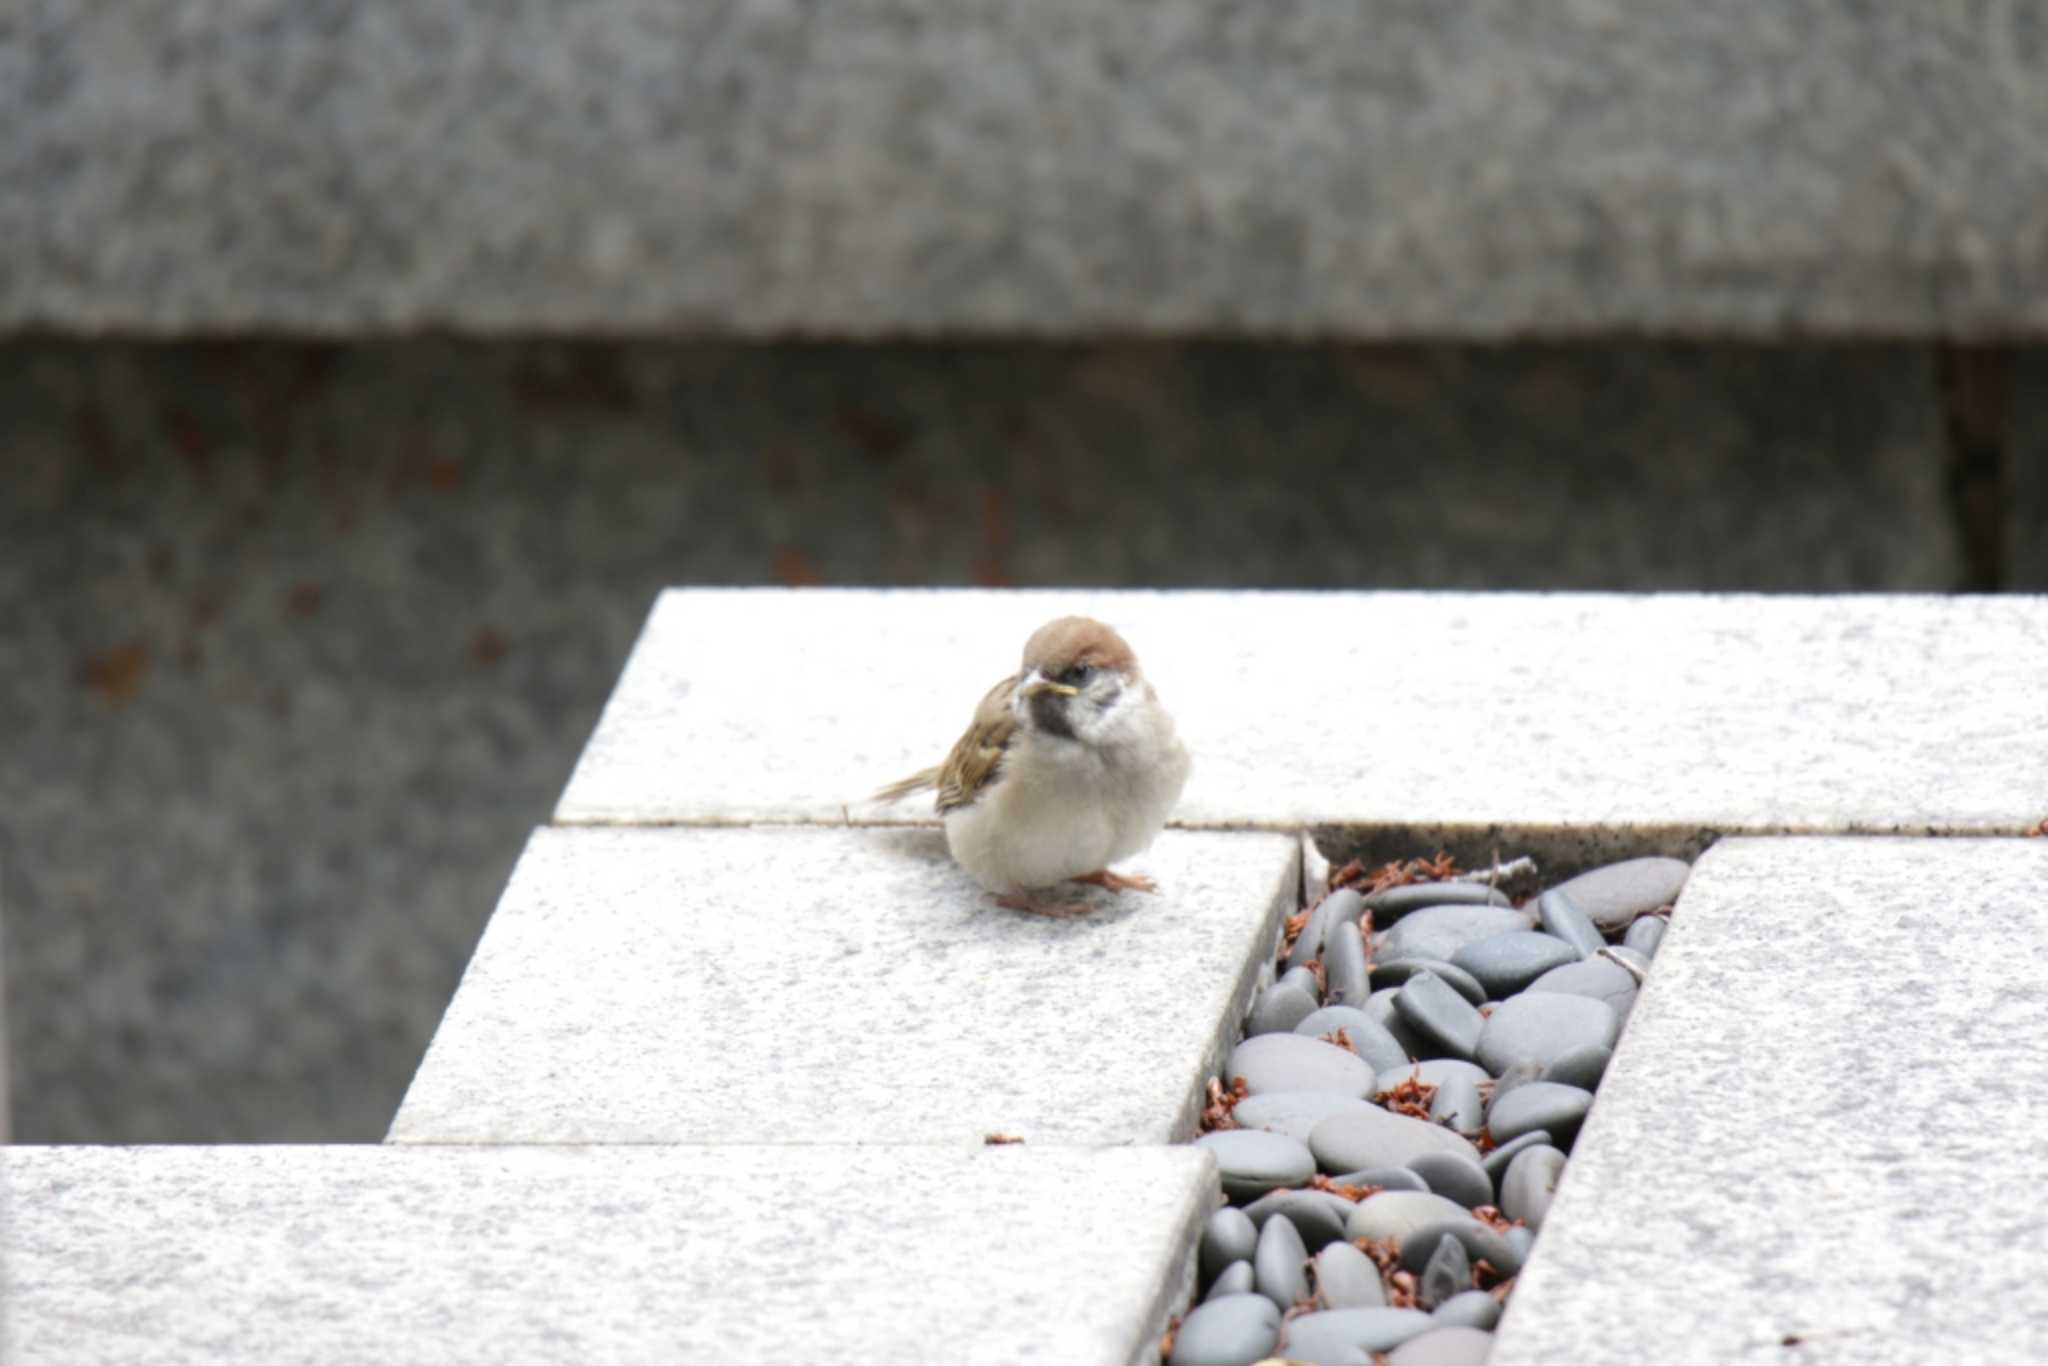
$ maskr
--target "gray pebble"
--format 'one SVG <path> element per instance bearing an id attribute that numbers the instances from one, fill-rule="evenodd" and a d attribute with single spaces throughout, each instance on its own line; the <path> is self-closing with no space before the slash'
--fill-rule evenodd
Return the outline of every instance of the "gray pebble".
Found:
<path id="1" fill-rule="evenodd" d="M 1440 1051 L 1468 1060 L 1475 1056 L 1485 1021 L 1474 1006 L 1433 972 L 1424 972 L 1410 979 L 1395 997 L 1395 1006 L 1403 1018 Z"/>
<path id="2" fill-rule="evenodd" d="M 1258 994 L 1244 1027 L 1247 1036 L 1292 1032 L 1301 1021 L 1316 1011 L 1318 1002 L 1313 994 L 1283 980 L 1267 987 Z"/>
<path id="3" fill-rule="evenodd" d="M 1655 857 L 1633 859 L 1591 870 L 1561 884 L 1557 889 L 1565 894 L 1604 932 L 1619 932 L 1637 916 L 1675 902 L 1684 885 L 1691 867 L 1681 859 Z"/>
<path id="4" fill-rule="evenodd" d="M 1281 1349 L 1287 1361 L 1305 1363 L 1309 1366 L 1371 1366 L 1372 1353 L 1389 1351 L 1432 1327 L 1430 1317 L 1418 1310 L 1389 1308 L 1360 1308 L 1309 1313 L 1288 1321 Z"/>
<path id="5" fill-rule="evenodd" d="M 1306 1184 L 1316 1172 L 1316 1159 L 1303 1141 L 1283 1135 L 1254 1129 L 1242 1128 L 1205 1133 L 1195 1143 L 1210 1152 L 1216 1161 L 1225 1195 L 1235 1201 L 1251 1200 L 1273 1189 Z"/>
<path id="6" fill-rule="evenodd" d="M 1540 1229 L 1567 1165 L 1566 1155 L 1557 1148 L 1546 1144 L 1533 1147 L 1518 1154 L 1509 1165 L 1501 1182 L 1500 1209 L 1508 1218 L 1521 1220 L 1532 1229 Z"/>
<path id="7" fill-rule="evenodd" d="M 1543 1068 L 1532 1062 L 1521 1062 L 1507 1069 L 1494 1083 L 1488 1103 L 1488 1111 L 1503 1098 L 1522 1086 L 1543 1079 Z"/>
<path id="8" fill-rule="evenodd" d="M 1402 1065 L 1410 1056 L 1401 1042 L 1363 1009 L 1346 1005 L 1331 1005 L 1318 1009 L 1295 1026 L 1294 1032 L 1318 1038 L 1342 1031 L 1354 1052 L 1377 1072 Z"/>
<path id="9" fill-rule="evenodd" d="M 1657 915 L 1642 915 L 1631 923 L 1623 938 L 1622 946 L 1642 954 L 1646 958 L 1653 958 L 1668 928 L 1666 919 Z"/>
<path id="10" fill-rule="evenodd" d="M 1511 1094 L 1495 1102 L 1488 1115 L 1488 1131 L 1497 1143 L 1503 1143 L 1530 1132 L 1547 1131 L 1557 1147 L 1568 1149 L 1594 1099 L 1590 1092 L 1557 1083 L 1537 1081 L 1518 1088 Z"/>
<path id="11" fill-rule="evenodd" d="M 1482 1157 L 1482 1165 L 1497 1188 L 1514 1157 L 1530 1148 L 1551 1143 L 1547 1132 L 1537 1132 L 1523 1135 L 1507 1143 L 1499 1145 Z"/>
<path id="12" fill-rule="evenodd" d="M 1639 986 L 1637 979 L 1623 964 L 1604 956 L 1598 956 L 1550 970 L 1536 979 L 1529 987 L 1529 991 L 1576 995 L 1604 1001 L 1624 1020 L 1632 1008 Z"/>
<path id="13" fill-rule="evenodd" d="M 1419 1274 L 1433 1255 L 1442 1236 L 1451 1236 L 1461 1243 L 1470 1262 L 1486 1261 L 1505 1278 L 1519 1273 L 1524 1260 L 1503 1235 L 1468 1215 L 1463 1216 L 1424 1225 L 1413 1230 L 1400 1243 L 1401 1263 L 1404 1268 Z"/>
<path id="14" fill-rule="evenodd" d="M 1467 943 L 1509 931 L 1532 928 L 1535 919 L 1523 911 L 1493 906 L 1452 906 L 1434 906 L 1409 913 L 1376 939 L 1376 958 L 1387 960 L 1415 957 L 1449 960 Z"/>
<path id="15" fill-rule="evenodd" d="M 1468 1077 L 1459 1076 L 1448 1079 L 1439 1086 L 1431 1102 L 1429 1116 L 1431 1121 L 1467 1135 L 1477 1133 L 1484 1125 L 1485 1108 L 1478 1083 Z"/>
<path id="16" fill-rule="evenodd" d="M 1566 1054 L 1544 1069 L 1542 1079 L 1576 1087 L 1590 1091 L 1597 1088 L 1612 1057 L 1613 1049 L 1597 1046 L 1589 1046 Z"/>
<path id="17" fill-rule="evenodd" d="M 1381 1191 L 1428 1191 L 1427 1183 L 1411 1169 L 1381 1166 L 1331 1176 L 1331 1182 L 1342 1185 L 1378 1187 Z"/>
<path id="18" fill-rule="evenodd" d="M 1296 989 L 1318 998 L 1322 992 L 1316 975 L 1312 969 L 1306 966 L 1287 969 L 1278 979 L 1278 982 L 1290 985 Z"/>
<path id="19" fill-rule="evenodd" d="M 1499 1004 L 1487 1018 L 1478 1045 L 1478 1062 L 1497 1076 L 1519 1062 L 1530 1061 L 1544 1067 L 1571 1051 L 1591 1045 L 1612 1047 L 1621 1027 L 1617 1014 L 1605 1003 L 1588 997 L 1530 990 Z M 1240 1047 L 1270 1041 L 1258 1038 Z"/>
<path id="20" fill-rule="evenodd" d="M 1429 1152 L 1449 1151 L 1475 1157 L 1477 1150 L 1470 1141 L 1444 1128 L 1416 1118 L 1373 1107 L 1360 1111 L 1335 1114 L 1317 1124 L 1307 1142 L 1324 1172 L 1344 1172 L 1383 1166 L 1407 1166 L 1413 1159 Z"/>
<path id="21" fill-rule="evenodd" d="M 1532 1248 L 1535 1237 L 1535 1231 L 1525 1225 L 1517 1225 L 1510 1228 L 1503 1236 L 1516 1255 L 1525 1263 Z"/>
<path id="22" fill-rule="evenodd" d="M 1400 985 L 1422 972 L 1433 972 L 1476 1007 L 1487 999 L 1486 988 L 1467 971 L 1446 960 L 1428 958 L 1410 957 L 1373 962 L 1370 971 L 1371 984 L 1376 988 Z"/>
<path id="23" fill-rule="evenodd" d="M 1431 1314 L 1433 1322 L 1444 1327 L 1468 1327 L 1490 1332 L 1499 1321 L 1502 1310 L 1500 1303 L 1488 1292 L 1474 1290 L 1465 1292 L 1438 1306 Z"/>
<path id="24" fill-rule="evenodd" d="M 1503 998 L 1524 988 L 1544 973 L 1565 964 L 1579 961 L 1582 956 L 1574 946 L 1555 936 L 1535 930 L 1521 930 L 1499 934 L 1467 944 L 1454 955 L 1452 964 L 1470 973 L 1493 999 Z"/>
<path id="25" fill-rule="evenodd" d="M 1333 926 L 1326 942 L 1323 960 L 1327 1000 L 1331 1005 L 1361 1005 L 1370 994 L 1366 952 L 1358 927 L 1352 923 Z"/>
<path id="26" fill-rule="evenodd" d="M 1341 889 L 1329 894 L 1317 905 L 1289 954 L 1286 965 L 1289 969 L 1302 967 L 1321 954 L 1329 928 L 1333 925 L 1347 921 L 1356 925 L 1364 909 L 1364 898 L 1352 889 Z"/>
<path id="27" fill-rule="evenodd" d="M 1419 1308 L 1430 1310 L 1468 1289 L 1474 1288 L 1471 1260 L 1459 1239 L 1450 1233 L 1439 1238 L 1420 1275 L 1417 1299 Z"/>
<path id="28" fill-rule="evenodd" d="M 1228 1265 L 1237 1261 L 1249 1261 L 1255 1253 L 1259 1230 L 1242 1210 L 1232 1207 L 1224 1207 L 1213 1212 L 1205 1224 L 1199 1243 L 1199 1266 L 1204 1280 L 1212 1280 Z"/>
<path id="29" fill-rule="evenodd" d="M 1375 1072 L 1353 1052 L 1308 1036 L 1279 1032 L 1245 1039 L 1232 1051 L 1225 1068 L 1225 1079 L 1244 1078 L 1249 1095 L 1286 1091 L 1325 1090 L 1363 1098 L 1371 1093 Z M 1558 1000 L 1576 1001 L 1581 998 L 1554 997 Z"/>
<path id="30" fill-rule="evenodd" d="M 1400 988 L 1391 987 L 1373 991 L 1364 1008 L 1369 1017 L 1386 1029 L 1404 1051 L 1406 1057 L 1415 1058 L 1423 1055 L 1427 1048 L 1426 1040 L 1400 1014 L 1394 1003 Z"/>
<path id="31" fill-rule="evenodd" d="M 1378 1108 L 1363 1098 L 1331 1091 L 1282 1091 L 1249 1096 L 1238 1102 L 1232 1113 L 1239 1128 L 1285 1135 L 1305 1143 L 1317 1125 L 1333 1114 L 1361 1112 Z"/>
<path id="32" fill-rule="evenodd" d="M 1452 1153 L 1435 1153 L 1416 1158 L 1408 1167 L 1426 1183 L 1430 1191 L 1469 1209 L 1494 1203 L 1494 1183 L 1478 1160 Z"/>
<path id="33" fill-rule="evenodd" d="M 1580 958 L 1589 957 L 1605 945 L 1604 937 L 1588 916 L 1561 889 L 1552 889 L 1541 894 L 1534 903 L 1539 924 L 1544 930 L 1572 946 Z"/>
<path id="34" fill-rule="evenodd" d="M 1284 1216 L 1293 1224 L 1308 1251 L 1313 1254 L 1332 1242 L 1343 1239 L 1354 1203 L 1331 1192 L 1310 1189 L 1273 1191 L 1246 1207 L 1245 1212 L 1261 1230 L 1271 1218 Z"/>
<path id="35" fill-rule="evenodd" d="M 1253 1265 L 1248 1261 L 1236 1261 L 1225 1267 L 1204 1298 L 1211 1301 L 1230 1295 L 1255 1293 L 1255 1281 Z"/>
<path id="36" fill-rule="evenodd" d="M 1435 1327 L 1409 1340 L 1386 1357 L 1386 1366 L 1482 1366 L 1488 1359 L 1493 1347 L 1493 1336 L 1490 1331 L 1468 1326 Z"/>
<path id="37" fill-rule="evenodd" d="M 1412 1079 L 1433 1086 L 1441 1086 L 1454 1078 L 1466 1078 L 1478 1085 L 1491 1081 L 1491 1075 L 1475 1063 L 1459 1059 L 1443 1058 L 1405 1064 L 1381 1071 L 1375 1081 L 1375 1095 L 1383 1095 Z"/>
<path id="38" fill-rule="evenodd" d="M 1400 1191 L 1387 1191 L 1368 1197 L 1356 1205 L 1347 1224 L 1347 1238 L 1391 1238 L 1402 1244 L 1415 1230 L 1457 1220 L 1475 1223 L 1467 1209 L 1437 1194 Z"/>
<path id="39" fill-rule="evenodd" d="M 1292 1222 L 1284 1216 L 1275 1216 L 1268 1219 L 1261 1231 L 1253 1260 L 1256 1286 L 1259 1292 L 1284 1310 L 1309 1297 L 1310 1291 L 1305 1270 L 1308 1254 L 1302 1238 Z"/>
<path id="40" fill-rule="evenodd" d="M 1384 1307 L 1386 1301 L 1384 1287 L 1376 1265 L 1356 1247 L 1347 1242 L 1337 1241 L 1325 1246 L 1314 1258 L 1316 1301 L 1322 1308 L 1335 1309 Z"/>
<path id="41" fill-rule="evenodd" d="M 1281 1312 L 1266 1296 L 1237 1294 L 1206 1302 L 1188 1314 L 1178 1328 L 1168 1366 L 1245 1366 L 1269 1354 L 1279 1341 Z"/>
<path id="42" fill-rule="evenodd" d="M 1390 925 L 1397 916 L 1428 907 L 1458 905 L 1482 905 L 1509 906 L 1511 900 L 1505 893 L 1481 883 L 1453 883 L 1438 882 L 1411 884 L 1390 888 L 1364 898 L 1364 904 L 1372 909 L 1377 920 Z"/>

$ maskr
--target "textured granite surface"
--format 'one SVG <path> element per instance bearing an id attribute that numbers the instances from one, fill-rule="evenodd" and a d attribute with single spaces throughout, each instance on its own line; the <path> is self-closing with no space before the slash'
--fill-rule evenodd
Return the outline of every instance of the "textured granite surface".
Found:
<path id="1" fill-rule="evenodd" d="M 657 591 L 672 583 L 1299 585 L 1942 589 L 1956 582 L 1959 550 L 1943 504 L 1932 366 L 1912 347 L 1706 347 L 1618 342 L 1513 349 L 1202 344 L 787 346 L 624 344 L 89 344 L 40 337 L 0 348 L 0 894 L 8 917 L 19 1136 L 38 1142 L 373 1138 L 383 1133 L 527 831 L 550 811 Z"/>
<path id="2" fill-rule="evenodd" d="M 1123 869 L 1153 875 L 1159 896 L 1087 894 L 1095 913 L 1063 921 L 1000 909 L 952 864 L 935 829 L 539 830 L 527 849 L 391 1128 L 395 1142 L 933 1143 L 978 1141 L 994 1132 L 1046 1143 L 1165 1143 L 1193 1135 L 1202 1084 L 1213 1072 L 1249 996 L 1257 966 L 1299 896 L 1297 842 L 1279 835 L 1170 833 Z"/>
<path id="3" fill-rule="evenodd" d="M 2048 1355 L 2036 1196 L 2048 1179 L 2039 1108 L 2048 1090 L 2048 997 L 2038 967 L 2048 953 L 2048 840 L 1728 840 L 1698 862 L 1502 1328 L 1493 1366 L 1575 1363 L 2033 1363 Z"/>
<path id="4" fill-rule="evenodd" d="M 160 331 L 409 329 L 827 331 L 1183 329 L 1499 336 L 1643 328 L 1765 335 L 1826 332 L 2039 333 L 2048 323 L 2048 163 L 2037 150 L 2048 107 L 2048 37 L 2032 8 L 1990 1 L 1876 8 L 1846 0 L 1581 0 L 1566 7 L 1400 0 L 1106 6 L 1090 0 L 848 0 L 821 7 L 774 0 L 687 6 L 632 0 L 576 4 L 314 5 L 248 0 L 196 10 L 180 0 L 101 6 L 64 0 L 0 23 L 0 322 Z"/>
<path id="5" fill-rule="evenodd" d="M 17 1148 L 0 1152 L 0 1264 L 9 1287 L 0 1350 L 8 1362 L 124 1366 L 129 1363 L 432 1362 L 834 1362 L 1087 1363 L 1126 1366 L 1164 1325 L 1166 1292 L 1217 1189 L 1211 1161 L 1194 1150 L 660 1148 L 399 1149 L 363 1146 L 239 1148 Z"/>
<path id="6" fill-rule="evenodd" d="M 2048 754 L 2039 680 L 2048 676 L 2048 598 L 1956 598 L 1384 594 L 844 593 L 673 591 L 662 596 L 557 810 L 562 822 L 839 821 L 845 802 L 857 819 L 930 819 L 929 809 L 862 804 L 881 780 L 939 761 L 988 685 L 1013 670 L 1025 636 L 1061 612 L 1086 611 L 1122 627 L 1174 715 L 1197 763 L 1176 819 L 1198 827 L 1327 823 L 1461 827 L 1641 827 L 1685 831 L 2018 832 L 2041 819 Z"/>

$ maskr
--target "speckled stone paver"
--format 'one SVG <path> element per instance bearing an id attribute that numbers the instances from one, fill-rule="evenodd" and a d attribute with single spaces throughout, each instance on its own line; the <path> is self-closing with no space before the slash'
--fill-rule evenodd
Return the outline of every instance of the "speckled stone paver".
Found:
<path id="1" fill-rule="evenodd" d="M 1197 765 L 1176 819 L 1189 825 L 1294 827 L 1302 823 L 1482 831 L 1492 826 L 1680 832 L 2018 832 L 2041 818 L 2048 751 L 2039 680 L 2048 677 L 2048 599 L 1440 594 L 757 592 L 688 590 L 662 596 L 556 812 L 561 822 L 709 822 L 929 819 L 929 810 L 862 806 L 879 781 L 942 757 L 987 686 L 1013 669 L 1026 634 L 1053 614 L 1087 611 L 1123 628 L 1178 720 Z"/>
<path id="2" fill-rule="evenodd" d="M 39 1366 L 315 1362 L 836 1362 L 1087 1363 L 1126 1366 L 1153 1340 L 1186 1263 L 1188 1242 L 1217 1191 L 1212 1162 L 1194 1149 L 529 1147 L 508 1149 L 282 1146 L 191 1148 L 20 1148 L 0 1150 L 0 1260 L 6 1276 L 0 1359 Z"/>
<path id="3" fill-rule="evenodd" d="M 2042 1282 L 2040 1193 L 2048 1183 L 2040 1098 L 2048 1095 L 2048 993 L 2039 971 L 2048 954 L 2048 840 L 1785 839 L 1725 841 L 1699 861 L 1502 1327 L 1494 1365 L 1667 1363 L 2032 1363 L 2048 1358 L 2048 1304 Z"/>
<path id="4" fill-rule="evenodd" d="M 1299 894 L 1297 844 L 1278 834 L 1170 832 L 1124 868 L 1156 877 L 1160 895 L 1088 893 L 1094 914 L 1059 920 L 1000 909 L 951 863 L 936 829 L 541 830 L 522 859 L 390 1131 L 397 1142 L 527 1142 L 914 1143 L 973 1141 L 997 1131 L 1038 1143 L 1167 1143 L 1193 1132 L 1203 1080 L 1213 1072 L 1250 990 L 1257 962 Z"/>

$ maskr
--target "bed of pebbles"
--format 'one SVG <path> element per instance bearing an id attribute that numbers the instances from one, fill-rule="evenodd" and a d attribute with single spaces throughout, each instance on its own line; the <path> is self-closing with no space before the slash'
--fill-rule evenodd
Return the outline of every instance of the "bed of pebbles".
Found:
<path id="1" fill-rule="evenodd" d="M 1637 858 L 1587 872 L 1516 903 L 1503 879 L 1461 880 L 1442 857 L 1369 871 L 1347 864 L 1289 924 L 1271 978 L 1255 996 L 1244 1033 L 1211 1089 L 1198 1141 L 1216 1156 L 1228 1202 L 1209 1219 L 1199 1243 L 1199 1302 L 1176 1324 L 1166 1356 L 1170 1366 L 1247 1366 L 1270 1358 L 1321 1366 L 1464 1366 L 1485 1360 L 1494 1328 L 1568 1164 L 1570 1151 L 1690 867 L 1676 858 Z"/>

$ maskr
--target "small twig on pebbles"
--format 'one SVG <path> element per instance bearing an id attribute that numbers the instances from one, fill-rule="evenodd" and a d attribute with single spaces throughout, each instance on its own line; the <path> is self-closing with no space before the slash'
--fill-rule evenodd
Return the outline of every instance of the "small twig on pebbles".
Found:
<path id="1" fill-rule="evenodd" d="M 1525 877 L 1533 880 L 1539 875 L 1539 869 L 1532 857 L 1520 856 L 1505 863 L 1501 862 L 1496 851 L 1491 867 L 1457 874 L 1446 880 L 1457 882 L 1482 883 L 1497 889 L 1506 882 Z"/>

